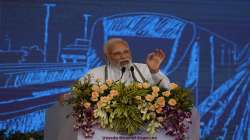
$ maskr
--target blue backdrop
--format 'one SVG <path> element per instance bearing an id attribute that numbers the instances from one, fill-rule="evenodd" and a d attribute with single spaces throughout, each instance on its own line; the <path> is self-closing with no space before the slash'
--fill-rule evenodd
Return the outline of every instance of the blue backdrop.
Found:
<path id="1" fill-rule="evenodd" d="M 242 140 L 250 139 L 250 64 L 250 9 L 250 2 L 242 0 L 236 2 L 232 1 L 212 2 L 201 2 L 193 0 L 188 2 L 152 0 L 146 1 L 137 0 L 131 1 L 117 1 L 113 0 L 105 1 L 63 1 L 57 0 L 36 3 L 31 1 L 0 1 L 0 129 L 5 129 L 9 132 L 19 131 L 23 132 L 38 131 L 43 129 L 46 109 L 56 102 L 58 95 L 69 92 L 70 85 L 82 76 L 90 69 L 105 63 L 102 48 L 104 42 L 111 37 L 120 37 L 129 42 L 134 62 L 144 62 L 146 55 L 157 47 L 163 49 L 167 55 L 166 60 L 161 69 L 172 81 L 182 86 L 193 89 L 195 104 L 201 114 L 201 138 Z"/>

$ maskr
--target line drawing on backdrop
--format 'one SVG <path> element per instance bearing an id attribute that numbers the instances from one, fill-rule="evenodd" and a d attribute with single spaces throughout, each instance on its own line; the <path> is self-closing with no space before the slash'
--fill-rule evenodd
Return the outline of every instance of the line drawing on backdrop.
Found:
<path id="1" fill-rule="evenodd" d="M 190 21 L 185 20 L 178 17 L 161 13 L 143 12 L 124 13 L 103 17 L 96 19 L 93 25 L 89 28 L 89 21 L 92 16 L 91 14 L 83 14 L 79 21 L 83 27 L 79 27 L 82 31 L 79 36 L 74 38 L 71 42 L 65 45 L 61 44 L 64 38 L 61 31 L 57 33 L 57 41 L 56 62 L 51 63 L 47 60 L 49 48 L 49 40 L 50 19 L 54 18 L 55 14 L 50 14 L 56 10 L 57 4 L 44 4 L 45 11 L 44 22 L 44 30 L 43 49 L 39 45 L 23 46 L 18 50 L 12 50 L 12 45 L 14 41 L 7 33 L 5 36 L 5 46 L 1 47 L 0 52 L 1 58 L 7 55 L 14 59 L 8 61 L 0 62 L 0 70 L 1 82 L 0 87 L 1 97 L 6 97 L 0 99 L 0 128 L 4 130 L 8 126 L 11 131 L 29 132 L 31 130 L 43 129 L 36 124 L 30 128 L 20 127 L 15 125 L 30 126 L 30 121 L 22 121 L 34 118 L 39 118 L 40 124 L 44 124 L 44 114 L 47 107 L 55 102 L 55 97 L 59 94 L 66 93 L 70 91 L 69 87 L 73 82 L 81 77 L 91 68 L 104 64 L 104 60 L 101 56 L 102 50 L 100 46 L 111 37 L 120 37 L 124 38 L 130 42 L 132 52 L 136 52 L 142 48 L 134 46 L 143 46 L 143 42 L 149 42 L 148 45 L 152 45 L 156 42 L 153 47 L 147 46 L 149 51 L 156 48 L 161 48 L 168 53 L 165 64 L 161 69 L 167 76 L 193 90 L 195 98 L 195 103 L 201 115 L 201 134 L 203 138 L 217 132 L 222 140 L 233 133 L 234 140 L 243 132 L 250 137 L 250 132 L 244 128 L 249 127 L 249 99 L 249 83 L 250 47 L 249 43 L 244 46 L 242 50 L 238 49 L 240 46 L 233 42 Z M 2 108 L 12 104 L 28 104 L 30 101 L 34 101 L 30 108 L 25 107 L 15 110 L 12 108 L 5 110 Z M 238 110 L 240 110 L 244 112 L 238 125 L 232 124 Z M 224 116 L 228 116 L 224 121 L 222 131 L 215 128 L 222 123 L 218 121 Z M 35 102 L 46 97 L 51 97 L 47 103 Z M 8 94 L 13 94 L 22 91 L 22 95 L 14 98 Z M 226 112 L 226 108 L 233 106 L 231 111 Z M 137 57 L 136 60 L 143 61 L 144 57 Z M 242 110 L 240 107 L 243 104 L 247 107 Z M 16 113 L 16 118 L 11 116 Z M 228 74 L 221 77 L 225 72 Z M 22 114 L 29 112 L 29 114 L 24 115 Z M 244 119 L 248 122 L 245 124 Z"/>

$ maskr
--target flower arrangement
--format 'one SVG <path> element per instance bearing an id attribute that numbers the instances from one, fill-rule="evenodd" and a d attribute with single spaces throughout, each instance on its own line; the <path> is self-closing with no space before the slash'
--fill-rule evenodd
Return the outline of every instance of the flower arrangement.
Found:
<path id="1" fill-rule="evenodd" d="M 193 106 L 193 102 L 190 90 L 184 89 L 173 83 L 170 84 L 170 89 L 165 89 L 161 88 L 157 85 L 151 85 L 147 82 L 141 83 L 133 83 L 129 85 L 126 85 L 120 81 L 116 82 L 108 79 L 104 84 L 97 79 L 96 84 L 90 83 L 90 74 L 82 81 L 77 81 L 71 88 L 72 97 L 66 101 L 73 107 L 73 111 L 70 115 L 75 119 L 74 129 L 82 131 L 85 137 L 92 137 L 94 134 L 93 126 L 98 125 L 102 128 L 106 128 L 117 132 L 131 135 L 134 134 L 140 130 L 146 130 L 151 137 L 155 134 L 158 128 L 164 128 L 167 135 L 173 136 L 177 139 L 185 139 L 187 132 L 189 123 L 191 123 L 191 110 Z"/>

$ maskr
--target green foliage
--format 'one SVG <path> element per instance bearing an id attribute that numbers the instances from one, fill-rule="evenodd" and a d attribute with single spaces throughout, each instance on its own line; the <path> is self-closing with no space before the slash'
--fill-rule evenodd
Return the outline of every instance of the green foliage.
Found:
<path id="1" fill-rule="evenodd" d="M 152 90 L 147 88 L 148 89 L 142 89 L 144 88 L 140 89 L 137 87 L 137 83 L 134 83 L 130 85 L 127 87 L 127 94 L 130 94 L 128 95 L 132 97 L 139 96 L 144 96 L 150 93 Z"/>
<path id="2" fill-rule="evenodd" d="M 133 91 L 131 89 L 127 88 L 126 87 L 124 83 L 118 82 L 120 83 L 115 84 L 113 88 L 114 89 L 115 89 L 119 92 L 119 96 L 118 96 L 113 99 L 116 102 L 110 106 L 112 107 L 114 111 L 110 113 L 109 124 L 110 122 L 110 128 L 117 132 L 126 133 L 127 133 L 130 135 L 136 133 L 143 125 L 143 121 L 141 117 L 140 111 L 133 102 L 133 97 L 135 96 L 131 96 L 129 91 Z"/>
<path id="3" fill-rule="evenodd" d="M 191 90 L 179 87 L 176 88 L 170 91 L 172 93 L 172 97 L 175 98 L 178 104 L 177 103 L 177 108 L 179 108 L 183 110 L 184 111 L 191 111 L 193 106 L 193 99 L 192 92 Z"/>
<path id="4" fill-rule="evenodd" d="M 82 85 L 81 81 L 76 81 L 71 88 L 71 93 L 74 97 L 75 98 L 70 98 L 67 102 L 70 104 L 75 103 L 79 103 L 83 100 L 89 100 L 91 96 L 92 88 L 91 90 L 91 85 L 86 83 L 83 83 Z"/>
<path id="5" fill-rule="evenodd" d="M 150 136 L 153 136 L 159 127 L 160 128 L 168 118 L 165 118 L 168 114 L 163 110 L 169 108 L 176 110 L 180 110 L 186 112 L 190 112 L 193 106 L 193 100 L 191 91 L 177 86 L 177 87 L 169 89 L 164 89 L 157 86 L 151 86 L 147 83 L 134 83 L 127 85 L 121 82 L 102 83 L 98 81 L 94 84 L 90 84 L 90 77 L 86 77 L 82 82 L 78 81 L 72 86 L 71 90 L 73 97 L 67 101 L 69 104 L 73 105 L 74 112 L 73 113 L 78 123 L 78 125 L 83 124 L 86 119 L 82 119 L 79 115 L 84 116 L 83 112 L 87 109 L 84 104 L 88 103 L 93 111 L 93 115 L 94 121 L 97 121 L 99 125 L 103 128 L 107 128 L 117 132 L 131 135 L 137 132 L 142 129 L 146 129 Z M 179 119 L 178 116 L 172 117 L 177 120 Z M 170 103 L 173 101 L 175 103 Z"/>
<path id="6" fill-rule="evenodd" d="M 130 135 L 136 133 L 143 125 L 143 121 L 140 115 L 140 111 L 138 110 L 136 106 L 132 105 L 128 105 L 120 103 L 121 104 L 117 103 L 114 112 L 113 111 L 110 115 L 110 128 L 117 132 L 120 132 L 127 133 Z"/>
<path id="7" fill-rule="evenodd" d="M 151 137 L 154 136 L 155 132 L 156 134 L 156 129 L 160 127 L 162 125 L 160 123 L 154 120 L 152 120 L 148 125 L 146 131 L 147 129 L 147 131 Z"/>
<path id="8" fill-rule="evenodd" d="M 106 128 L 107 127 L 109 123 L 108 116 L 107 112 L 101 109 L 96 109 L 94 112 L 94 117 L 99 119 L 100 124 L 102 128 Z"/>

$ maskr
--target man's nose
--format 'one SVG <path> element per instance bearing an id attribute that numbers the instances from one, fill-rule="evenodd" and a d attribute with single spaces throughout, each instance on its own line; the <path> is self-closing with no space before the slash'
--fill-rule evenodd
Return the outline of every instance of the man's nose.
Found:
<path id="1" fill-rule="evenodd" d="M 127 58 L 127 55 L 125 54 L 121 54 L 120 58 L 123 59 L 123 58 Z"/>

